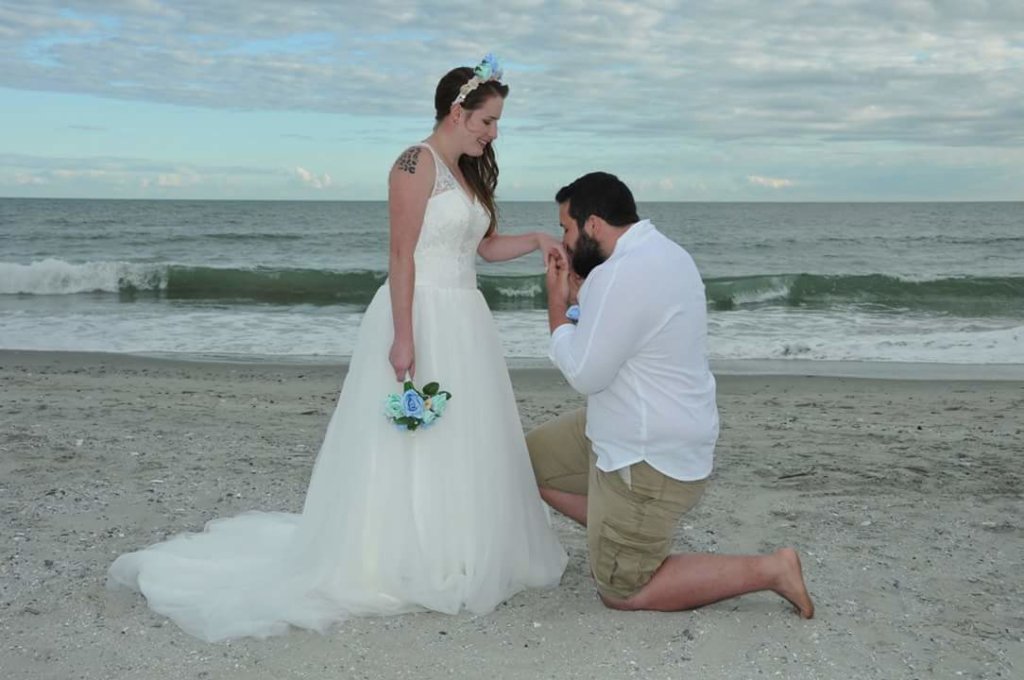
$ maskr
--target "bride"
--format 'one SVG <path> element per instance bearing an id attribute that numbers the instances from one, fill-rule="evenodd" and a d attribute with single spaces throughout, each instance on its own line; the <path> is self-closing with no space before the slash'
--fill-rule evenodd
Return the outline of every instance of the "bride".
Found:
<path id="1" fill-rule="evenodd" d="M 389 615 L 418 610 L 485 613 L 524 588 L 553 586 L 559 582 L 567 557 L 552 530 L 537 491 L 508 374 L 493 319 L 476 285 L 475 259 L 508 260 L 533 251 L 557 249 L 556 239 L 539 233 L 515 236 L 497 234 L 494 193 L 499 173 L 492 146 L 508 89 L 491 54 L 476 69 L 456 68 L 439 80 L 435 95 L 436 123 L 433 134 L 400 155 L 389 175 L 390 254 L 389 277 L 366 310 L 341 393 L 317 457 L 301 514 L 253 511 L 209 522 L 203 532 L 179 536 L 118 558 L 109 569 L 110 583 L 140 590 L 153 610 L 169 617 L 187 632 L 208 641 L 284 633 L 290 625 L 321 631 L 350 615 Z M 443 415 L 427 429 L 412 433 L 400 430 L 385 418 L 382 406 L 388 393 L 400 392 L 407 375 L 419 385 L 437 380 L 453 396 Z"/>

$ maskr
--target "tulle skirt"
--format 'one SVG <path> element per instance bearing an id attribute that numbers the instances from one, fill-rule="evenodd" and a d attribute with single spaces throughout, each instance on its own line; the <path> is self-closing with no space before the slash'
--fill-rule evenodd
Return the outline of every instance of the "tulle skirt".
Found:
<path id="1" fill-rule="evenodd" d="M 476 289 L 416 287 L 413 304 L 417 386 L 435 380 L 454 395 L 443 416 L 428 429 L 411 433 L 398 431 L 382 414 L 385 395 L 401 391 L 387 358 L 393 335 L 389 290 L 383 286 L 366 311 L 344 385 L 318 454 L 301 514 L 255 511 L 209 522 L 202 533 L 184 534 L 118 558 L 109 569 L 110 583 L 139 590 L 153 610 L 167 616 L 187 632 L 208 641 L 279 634 L 292 625 L 321 631 L 351 615 L 387 615 L 419 610 L 486 613 L 523 588 L 553 586 L 559 581 L 567 560 L 536 489 L 512 389 L 494 322 L 481 294 Z"/>

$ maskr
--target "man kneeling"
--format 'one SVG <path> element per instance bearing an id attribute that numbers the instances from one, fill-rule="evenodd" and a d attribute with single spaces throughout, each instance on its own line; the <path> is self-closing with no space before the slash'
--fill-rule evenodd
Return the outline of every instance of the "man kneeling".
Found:
<path id="1" fill-rule="evenodd" d="M 573 388 L 587 396 L 587 407 L 552 420 L 531 432 L 526 439 L 543 500 L 587 528 L 590 563 L 603 603 L 612 608 L 672 611 L 689 609 L 750 592 L 772 590 L 787 599 L 805 619 L 813 616 L 814 607 L 805 586 L 797 553 L 788 547 L 766 555 L 669 554 L 679 519 L 700 500 L 710 475 L 719 428 L 714 379 L 708 364 L 705 289 L 693 260 L 685 250 L 659 232 L 649 220 L 639 220 L 631 190 L 616 177 L 606 173 L 591 173 L 562 188 L 556 196 L 566 255 L 552 254 L 546 263 L 551 346 L 550 357 Z M 578 297 L 578 316 L 568 314 L 570 303 Z"/>

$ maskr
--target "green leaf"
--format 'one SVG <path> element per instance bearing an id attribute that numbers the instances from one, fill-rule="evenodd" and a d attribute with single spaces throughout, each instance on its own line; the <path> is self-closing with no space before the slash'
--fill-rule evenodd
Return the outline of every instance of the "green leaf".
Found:
<path id="1" fill-rule="evenodd" d="M 452 399 L 452 395 L 450 392 L 446 391 L 441 391 L 440 393 L 445 395 L 447 400 L 451 400 Z"/>
<path id="2" fill-rule="evenodd" d="M 412 381 L 405 381 L 403 388 L 406 391 L 413 389 L 415 389 Z"/>
<path id="3" fill-rule="evenodd" d="M 428 396 L 433 396 L 437 394 L 439 390 L 439 383 L 435 382 L 431 382 L 426 385 L 421 389 L 423 393 Z"/>

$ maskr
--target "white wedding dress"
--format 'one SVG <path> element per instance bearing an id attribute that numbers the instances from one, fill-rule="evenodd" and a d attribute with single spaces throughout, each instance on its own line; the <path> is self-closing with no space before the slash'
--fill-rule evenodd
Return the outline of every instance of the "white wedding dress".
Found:
<path id="1" fill-rule="evenodd" d="M 292 625 L 321 631 L 351 615 L 387 615 L 419 610 L 485 613 L 524 588 L 555 586 L 567 562 L 535 485 L 511 385 L 493 318 L 476 286 L 476 249 L 489 224 L 485 210 L 467 195 L 432 149 L 437 173 L 415 254 L 416 274 L 413 314 L 417 385 L 436 380 L 454 396 L 441 420 L 414 435 L 396 430 L 382 415 L 385 395 L 400 391 L 388 358 L 393 335 L 389 288 L 382 285 L 366 311 L 344 385 L 318 455 L 301 514 L 254 511 L 208 523 L 202 533 L 182 534 L 139 551 L 120 556 L 109 569 L 110 584 L 138 589 L 153 610 L 169 617 L 185 631 L 208 641 L 283 633 Z"/>

